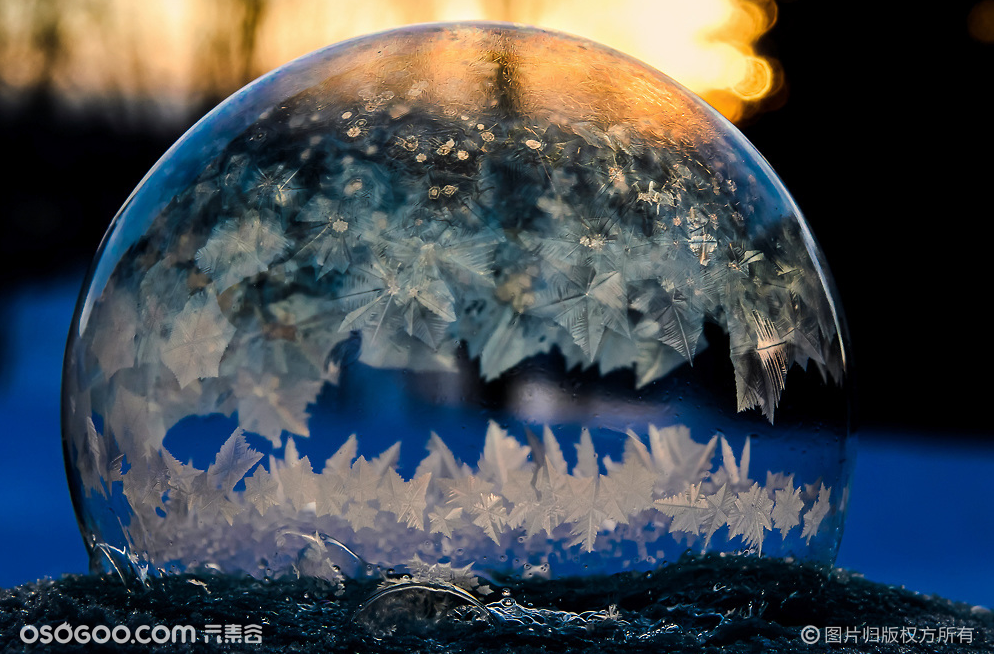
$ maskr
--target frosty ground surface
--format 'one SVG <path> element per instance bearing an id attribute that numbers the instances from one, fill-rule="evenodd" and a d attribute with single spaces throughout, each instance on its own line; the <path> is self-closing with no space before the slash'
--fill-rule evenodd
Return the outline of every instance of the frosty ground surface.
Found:
<path id="1" fill-rule="evenodd" d="M 24 625 L 126 625 L 133 631 L 141 625 L 193 625 L 199 633 L 195 644 L 122 645 L 120 651 L 193 652 L 261 651 L 274 652 L 734 652 L 994 652 L 994 616 L 987 610 L 871 582 L 842 570 L 757 558 L 707 556 L 687 557 L 649 576 L 625 576 L 518 587 L 508 596 L 487 605 L 478 620 L 453 623 L 438 619 L 439 612 L 421 605 L 393 625 L 380 623 L 381 628 L 399 627 L 394 635 L 369 633 L 359 601 L 375 591 L 378 581 L 342 600 L 335 599 L 330 585 L 313 579 L 261 581 L 221 576 L 176 576 L 154 581 L 148 589 L 129 589 L 115 579 L 75 575 L 0 591 L 0 651 L 44 651 L 22 644 L 19 635 Z M 204 641 L 206 625 L 261 625 L 260 644 Z M 843 640 L 849 627 L 860 635 L 842 644 L 825 644 L 830 627 L 840 627 Z M 820 641 L 808 645 L 801 637 L 803 627 L 816 626 Z M 59 646 L 60 651 L 101 651 L 92 644 Z M 896 634 L 896 642 L 871 642 L 874 627 L 882 634 Z"/>

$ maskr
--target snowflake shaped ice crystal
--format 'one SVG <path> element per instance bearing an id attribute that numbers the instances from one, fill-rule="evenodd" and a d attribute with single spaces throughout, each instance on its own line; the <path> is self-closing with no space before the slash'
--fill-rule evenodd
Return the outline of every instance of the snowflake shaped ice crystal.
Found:
<path id="1" fill-rule="evenodd" d="M 263 455 L 249 446 L 240 428 L 227 439 L 206 471 L 165 456 L 149 458 L 121 475 L 126 495 L 155 533 L 202 531 L 205 527 L 190 523 L 187 516 L 220 513 L 228 524 L 262 525 L 287 520 L 301 510 L 328 517 L 326 535 L 359 546 L 387 537 L 401 543 L 441 537 L 464 548 L 498 546 L 516 539 L 538 544 L 563 533 L 565 551 L 595 552 L 616 525 L 655 525 L 706 548 L 719 531 L 727 527 L 727 540 L 758 552 L 775 527 L 784 538 L 803 523 L 800 538 L 810 540 L 833 509 L 830 489 L 822 485 L 814 501 L 804 501 L 790 479 L 781 490 L 778 475 L 769 472 L 767 487 L 746 478 L 748 446 L 737 458 L 723 438 L 716 435 L 706 446 L 690 438 L 685 427 L 649 428 L 650 446 L 633 433 L 621 462 L 606 460 L 607 472 L 602 472 L 589 435 L 580 441 L 577 462 L 569 469 L 553 431 L 544 429 L 545 458 L 539 462 L 528 457 L 531 449 L 491 422 L 477 469 L 458 464 L 440 436 L 432 435 L 417 474 L 408 481 L 395 470 L 399 442 L 373 460 L 355 456 L 358 441 L 352 436 L 318 472 L 307 457 L 300 457 L 292 438 L 283 459 L 262 464 Z M 714 441 L 720 437 L 725 451 L 717 468 Z M 158 554 L 176 557 L 183 539 Z M 420 565 L 444 565 L 421 552 Z M 675 496 L 665 493 L 677 483 L 684 485 Z M 740 470 L 733 482 L 727 470 Z M 718 485 L 722 470 L 727 479 Z M 234 490 L 243 481 L 244 490 Z"/>
<path id="2" fill-rule="evenodd" d="M 83 296 L 66 355 L 64 437 L 74 495 L 95 567 L 151 575 L 203 565 L 253 574 L 315 574 L 339 582 L 376 563 L 452 585 L 490 573 L 525 577 L 649 570 L 688 547 L 831 559 L 837 547 L 849 471 L 845 335 L 826 267 L 806 224 L 772 170 L 739 133 L 672 81 L 617 53 L 570 37 L 508 25 L 414 27 L 317 52 L 250 86 L 184 136 L 129 199 L 108 235 Z"/>

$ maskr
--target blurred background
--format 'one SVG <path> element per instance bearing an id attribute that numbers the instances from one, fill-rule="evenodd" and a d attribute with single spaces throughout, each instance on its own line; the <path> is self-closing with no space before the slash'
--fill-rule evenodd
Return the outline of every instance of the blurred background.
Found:
<path id="1" fill-rule="evenodd" d="M 0 521 L 0 587 L 87 569 L 64 478 L 58 416 L 61 359 L 75 301 L 87 267 L 112 216 L 160 155 L 199 117 L 243 84 L 299 55 L 346 38 L 406 24 L 439 20 L 484 19 L 527 23 L 590 37 L 641 59 L 689 87 L 733 121 L 769 160 L 805 213 L 832 267 L 848 319 L 856 364 L 860 451 L 847 530 L 838 564 L 875 580 L 994 607 L 994 521 L 990 485 L 994 475 L 994 429 L 988 419 L 991 365 L 988 320 L 979 315 L 991 284 L 994 161 L 990 86 L 994 60 L 994 0 L 907 5 L 758 0 L 461 0 L 343 2 L 336 0 L 0 0 L 0 151 L 7 162 L 0 180 L 3 231 L 0 235 Z"/>

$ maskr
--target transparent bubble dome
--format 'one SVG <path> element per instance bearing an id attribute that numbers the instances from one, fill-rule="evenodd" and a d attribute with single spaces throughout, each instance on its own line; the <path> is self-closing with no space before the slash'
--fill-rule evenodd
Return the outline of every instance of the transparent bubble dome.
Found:
<path id="1" fill-rule="evenodd" d="M 454 584 L 482 598 L 503 581 L 650 571 L 690 549 L 832 561 L 839 546 L 852 465 L 846 337 L 828 270 L 804 220 L 772 169 L 738 131 L 699 99 L 662 74 L 592 42 L 535 29 L 484 24 L 418 26 L 349 41 L 300 58 L 234 94 L 181 138 L 143 180 L 114 219 L 81 295 L 65 361 L 63 433 L 72 495 L 94 568 L 131 577 L 210 569 L 255 576 L 310 575 L 341 581 L 390 570 L 416 581 Z"/>

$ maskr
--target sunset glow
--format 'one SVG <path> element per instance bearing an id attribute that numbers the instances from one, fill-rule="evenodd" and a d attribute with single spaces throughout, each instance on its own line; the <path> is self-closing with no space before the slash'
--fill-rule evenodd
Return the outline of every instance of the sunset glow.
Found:
<path id="1" fill-rule="evenodd" d="M 55 0 L 0 4 L 0 22 L 6 37 L 0 41 L 0 78 L 7 96 L 35 85 L 44 77 L 70 105 L 98 99 L 150 102 L 164 115 L 179 114 L 202 99 L 232 91 L 251 78 L 320 47 L 360 35 L 414 23 L 457 20 L 493 20 L 523 23 L 579 35 L 620 50 L 657 68 L 703 97 L 734 122 L 762 108 L 762 100 L 777 89 L 776 63 L 756 53 L 756 42 L 776 21 L 776 6 L 772 0 L 618 0 L 609 4 L 599 0 L 462 0 L 432 0 L 416 3 L 393 0 L 370 0 L 360 3 L 313 0 L 284 0 L 278 3 L 233 0 L 205 3 L 188 0 L 153 0 L 137 3 L 126 0 L 109 0 L 98 7 Z M 52 34 L 59 49 L 52 52 Z"/>

